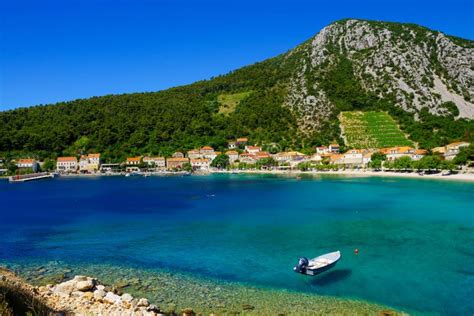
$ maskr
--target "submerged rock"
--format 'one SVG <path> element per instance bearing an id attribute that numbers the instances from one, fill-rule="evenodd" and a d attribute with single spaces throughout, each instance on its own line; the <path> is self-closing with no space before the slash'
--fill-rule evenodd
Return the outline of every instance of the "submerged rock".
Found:
<path id="1" fill-rule="evenodd" d="M 148 300 L 149 299 L 143 298 L 142 298 L 138 300 L 137 306 L 140 307 L 148 307 L 150 304 Z"/>

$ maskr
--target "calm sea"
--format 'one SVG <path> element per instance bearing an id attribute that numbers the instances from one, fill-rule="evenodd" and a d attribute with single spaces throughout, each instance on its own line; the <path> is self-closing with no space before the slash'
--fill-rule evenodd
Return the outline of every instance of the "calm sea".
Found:
<path id="1" fill-rule="evenodd" d="M 278 176 L 214 175 L 210 176 L 128 178 L 122 177 L 64 178 L 17 184 L 0 181 L 0 262 L 18 262 L 60 260 L 79 265 L 99 263 L 147 269 L 168 269 L 177 273 L 183 272 L 210 279 L 241 282 L 259 286 L 366 300 L 412 311 L 470 316 L 474 311 L 474 183 L 406 179 L 323 177 L 297 179 Z M 316 277 L 300 276 L 291 270 L 300 256 L 312 257 L 336 250 L 342 251 L 342 258 L 336 268 Z M 360 254 L 353 254 L 356 247 Z"/>

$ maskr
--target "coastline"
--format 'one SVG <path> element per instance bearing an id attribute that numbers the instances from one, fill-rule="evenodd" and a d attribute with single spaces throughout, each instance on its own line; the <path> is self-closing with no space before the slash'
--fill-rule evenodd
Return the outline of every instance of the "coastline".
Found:
<path id="1" fill-rule="evenodd" d="M 427 175 L 420 175 L 415 172 L 403 172 L 383 171 L 361 170 L 348 170 L 326 171 L 310 171 L 288 170 L 283 171 L 281 170 L 250 170 L 228 171 L 223 170 L 221 171 L 209 171 L 210 174 L 264 174 L 287 175 L 293 176 L 304 175 L 314 176 L 323 175 L 331 175 L 353 177 L 375 177 L 398 178 L 428 179 L 435 180 L 442 180 L 461 181 L 474 182 L 474 173 L 463 173 L 444 176 L 440 173 Z"/>
<path id="2" fill-rule="evenodd" d="M 302 175 L 309 176 L 341 176 L 359 178 L 379 177 L 386 178 L 405 178 L 418 179 L 447 181 L 470 182 L 474 182 L 474 173 L 462 173 L 447 175 L 442 175 L 442 173 L 420 175 L 415 172 L 374 171 L 361 169 L 363 170 L 348 170 L 326 171 L 311 171 L 289 170 L 212 170 L 195 172 L 190 175 L 203 176 L 214 174 L 252 174 L 271 175 L 292 176 L 297 177 Z M 96 174 L 62 174 L 58 177 L 65 178 L 77 178 L 84 177 L 88 178 L 103 177 L 113 177 L 124 176 L 122 173 L 108 174 L 94 173 Z M 147 176 L 183 176 L 188 174 L 173 172 L 152 172 L 147 174 Z M 0 177 L 0 180 L 8 180 L 8 176 Z"/>
<path id="3" fill-rule="evenodd" d="M 106 300 L 95 298 L 93 294 L 78 295 L 77 291 L 67 294 L 56 291 L 72 282 L 77 274 L 94 277 L 80 277 L 95 280 L 96 284 L 104 285 L 103 289 L 121 297 L 125 294 L 130 295 L 138 301 L 138 297 L 146 298 L 151 306 L 155 306 L 154 310 L 149 310 L 142 315 L 176 315 L 175 313 L 186 315 L 310 315 L 318 314 L 357 315 L 404 315 L 404 313 L 383 305 L 351 298 L 343 298 L 269 288 L 262 288 L 250 285 L 224 281 L 217 281 L 166 271 L 152 271 L 145 269 L 112 266 L 103 264 L 78 267 L 56 262 L 50 262 L 45 264 L 23 266 L 19 265 L 7 266 L 24 280 L 24 284 L 40 293 L 48 306 L 70 307 L 72 313 L 93 313 L 100 310 L 104 315 L 131 307 L 122 300 L 112 303 Z"/>

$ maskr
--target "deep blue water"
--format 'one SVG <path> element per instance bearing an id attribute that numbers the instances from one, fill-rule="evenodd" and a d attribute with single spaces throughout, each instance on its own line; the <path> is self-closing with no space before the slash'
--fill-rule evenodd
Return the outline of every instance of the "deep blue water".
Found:
<path id="1" fill-rule="evenodd" d="M 213 176 L 128 178 L 122 177 L 80 178 L 65 178 L 17 184 L 0 181 L 0 261 L 13 262 L 41 260 L 63 260 L 74 264 L 99 263 L 148 268 L 161 268 L 188 272 L 204 277 L 242 282 L 262 286 L 362 299 L 414 311 L 470 316 L 474 311 L 474 184 L 458 182 L 380 178 L 346 178 L 328 177 L 300 180 L 270 176 L 217 175 Z M 291 270 L 299 256 L 313 256 L 340 249 L 343 257 L 335 269 L 316 277 L 308 277 L 296 274 Z M 354 254 L 355 247 L 360 250 L 359 256 Z"/>

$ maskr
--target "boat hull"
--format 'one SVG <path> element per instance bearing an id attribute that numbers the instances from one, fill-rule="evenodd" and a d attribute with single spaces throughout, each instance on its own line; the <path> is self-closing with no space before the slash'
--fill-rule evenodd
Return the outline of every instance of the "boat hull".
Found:
<path id="1" fill-rule="evenodd" d="M 332 268 L 336 265 L 338 261 L 336 261 L 326 266 L 316 269 L 310 269 L 306 268 L 305 270 L 301 271 L 296 271 L 295 269 L 295 272 L 307 275 L 311 275 L 312 276 L 317 275 L 326 271 Z"/>

